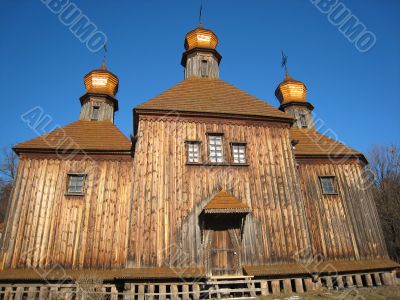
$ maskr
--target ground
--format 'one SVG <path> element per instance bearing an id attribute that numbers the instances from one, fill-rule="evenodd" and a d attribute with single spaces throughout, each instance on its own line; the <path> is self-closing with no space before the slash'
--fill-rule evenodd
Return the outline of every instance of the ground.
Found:
<path id="1" fill-rule="evenodd" d="M 315 292 L 301 294 L 294 296 L 272 296 L 260 297 L 260 299 L 265 300 L 329 300 L 333 299 L 338 300 L 381 300 L 385 299 L 390 300 L 400 300 L 400 285 L 395 286 L 384 287 L 374 288 L 364 288 L 348 290 L 336 291 L 329 291 L 327 290 Z"/>

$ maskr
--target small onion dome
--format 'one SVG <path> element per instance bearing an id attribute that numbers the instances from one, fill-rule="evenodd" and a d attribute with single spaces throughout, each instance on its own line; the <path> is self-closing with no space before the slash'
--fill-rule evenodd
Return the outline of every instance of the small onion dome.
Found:
<path id="1" fill-rule="evenodd" d="M 279 99 L 280 103 L 283 104 L 291 102 L 307 102 L 306 98 L 307 90 L 307 89 L 304 83 L 300 81 L 295 80 L 288 74 L 286 74 L 284 81 L 281 82 L 275 92 L 275 96 Z"/>
<path id="2" fill-rule="evenodd" d="M 111 96 L 115 96 L 118 91 L 118 84 L 119 82 L 118 77 L 109 71 L 104 67 L 100 68 L 102 69 L 97 69 L 90 72 L 84 77 L 84 83 L 86 88 L 86 92 L 89 93 L 106 94 Z"/>
<path id="3" fill-rule="evenodd" d="M 197 28 L 191 31 L 186 34 L 185 43 L 185 48 L 186 50 L 190 50 L 194 48 L 199 48 L 216 49 L 218 42 L 218 38 L 214 32 L 208 29 L 203 28 L 201 24 Z"/>

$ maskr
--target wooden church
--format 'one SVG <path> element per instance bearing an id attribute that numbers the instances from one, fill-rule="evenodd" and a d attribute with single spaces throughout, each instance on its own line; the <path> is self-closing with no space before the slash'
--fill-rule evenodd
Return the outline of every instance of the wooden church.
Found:
<path id="1" fill-rule="evenodd" d="M 280 102 L 279 109 L 220 79 L 219 67 L 222 56 L 217 50 L 218 38 L 214 32 L 199 26 L 186 35 L 181 63 L 184 69 L 184 80 L 133 109 L 133 138 L 128 140 L 114 124 L 114 115 L 118 108 L 118 78 L 104 66 L 87 74 L 84 78 L 86 93 L 80 98 L 81 110 L 79 120 L 44 135 L 16 145 L 14 150 L 20 158 L 18 170 L 1 246 L 0 286 L 2 299 L 76 299 L 89 289 L 111 299 L 188 299 L 237 297 L 254 298 L 260 295 L 301 292 L 318 289 L 340 289 L 394 284 L 396 263 L 389 261 L 377 212 L 364 170 L 367 163 L 364 155 L 318 132 L 315 128 L 312 114 L 313 106 L 306 98 L 307 89 L 303 82 L 295 80 L 287 74 L 274 93 Z"/>

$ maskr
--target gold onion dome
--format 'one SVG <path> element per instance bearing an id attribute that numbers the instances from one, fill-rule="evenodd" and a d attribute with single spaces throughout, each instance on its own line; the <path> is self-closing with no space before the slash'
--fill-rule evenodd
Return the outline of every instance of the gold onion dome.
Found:
<path id="1" fill-rule="evenodd" d="M 281 104 L 292 102 L 307 102 L 306 96 L 307 92 L 307 88 L 303 82 L 295 80 L 286 72 L 285 78 L 279 85 L 275 92 L 276 97 L 278 98 Z"/>
<path id="2" fill-rule="evenodd" d="M 104 64 L 100 69 L 97 69 L 90 72 L 84 77 L 84 82 L 86 89 L 86 93 L 105 94 L 109 95 L 114 97 L 118 91 L 118 86 L 119 82 L 118 77 L 114 74 L 107 70 Z"/>
<path id="3" fill-rule="evenodd" d="M 218 38 L 214 32 L 208 29 L 203 28 L 201 24 L 197 28 L 191 31 L 186 34 L 185 43 L 185 48 L 186 50 L 190 50 L 195 48 L 199 48 L 216 49 L 218 42 Z"/>

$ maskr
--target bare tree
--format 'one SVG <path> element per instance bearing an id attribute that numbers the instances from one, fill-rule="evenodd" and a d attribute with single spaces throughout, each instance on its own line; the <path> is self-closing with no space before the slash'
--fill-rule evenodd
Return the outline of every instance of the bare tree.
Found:
<path id="1" fill-rule="evenodd" d="M 4 222 L 11 192 L 12 188 L 16 175 L 18 162 L 18 158 L 14 151 L 9 147 L 5 147 L 7 148 L 3 148 L 0 154 L 0 223 Z"/>
<path id="2" fill-rule="evenodd" d="M 399 147 L 393 145 L 391 146 L 374 146 L 370 153 L 370 167 L 375 175 L 375 186 L 373 191 L 385 238 L 390 258 L 400 262 L 400 151 Z"/>

